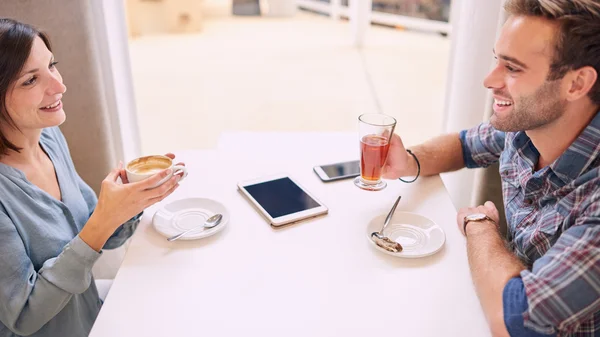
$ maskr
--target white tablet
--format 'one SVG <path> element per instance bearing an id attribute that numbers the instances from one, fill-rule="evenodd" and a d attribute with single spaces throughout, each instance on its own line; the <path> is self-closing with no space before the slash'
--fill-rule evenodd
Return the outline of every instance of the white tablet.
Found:
<path id="1" fill-rule="evenodd" d="M 309 218 L 325 214 L 328 212 L 327 207 L 311 194 L 303 188 L 290 177 L 284 174 L 270 176 L 246 181 L 238 183 L 238 187 L 241 192 L 260 212 L 270 223 L 273 226 L 281 226 Z"/>

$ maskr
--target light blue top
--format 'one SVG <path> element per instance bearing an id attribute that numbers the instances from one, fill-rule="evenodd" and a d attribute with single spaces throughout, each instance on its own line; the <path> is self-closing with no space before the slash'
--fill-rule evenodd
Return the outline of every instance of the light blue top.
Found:
<path id="1" fill-rule="evenodd" d="M 39 142 L 54 164 L 62 198 L 61 202 L 28 181 L 22 171 L 0 163 L 0 337 L 25 335 L 50 337 L 87 336 L 90 331 L 102 304 L 93 280 L 91 271 L 94 264 L 101 255 L 81 240 L 78 234 L 88 220 L 96 205 L 97 199 L 92 189 L 80 178 L 75 169 L 64 137 L 58 127 L 44 129 Z M 123 244 L 133 233 L 139 222 L 140 214 L 121 226 L 105 245 L 105 249 L 115 248 Z"/>

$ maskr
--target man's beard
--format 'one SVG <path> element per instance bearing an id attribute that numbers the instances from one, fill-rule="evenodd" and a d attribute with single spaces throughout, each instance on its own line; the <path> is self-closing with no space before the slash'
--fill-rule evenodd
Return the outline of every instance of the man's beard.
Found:
<path id="1" fill-rule="evenodd" d="M 560 81 L 547 81 L 534 93 L 528 96 L 517 97 L 513 102 L 512 111 L 501 119 L 494 113 L 490 121 L 491 125 L 498 130 L 508 132 L 513 132 L 533 130 L 549 124 L 561 117 L 565 110 L 566 102 L 560 99 Z M 494 93 L 504 97 L 509 96 L 498 92 Z"/>

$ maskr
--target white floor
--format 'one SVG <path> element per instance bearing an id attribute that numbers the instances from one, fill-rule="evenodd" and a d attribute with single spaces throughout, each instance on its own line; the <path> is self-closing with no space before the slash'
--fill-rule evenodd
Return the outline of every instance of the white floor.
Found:
<path id="1" fill-rule="evenodd" d="M 193 148 L 214 148 L 221 132 L 237 130 L 298 131 L 356 131 L 357 117 L 363 113 L 380 111 L 398 118 L 397 131 L 409 146 L 440 133 L 450 40 L 442 36 L 373 26 L 368 33 L 366 46 L 361 52 L 352 46 L 348 21 L 334 21 L 326 17 L 300 11 L 294 18 L 225 17 L 206 21 L 202 33 L 182 35 L 144 36 L 131 40 L 131 59 L 142 141 L 142 150 L 146 154 Z"/>

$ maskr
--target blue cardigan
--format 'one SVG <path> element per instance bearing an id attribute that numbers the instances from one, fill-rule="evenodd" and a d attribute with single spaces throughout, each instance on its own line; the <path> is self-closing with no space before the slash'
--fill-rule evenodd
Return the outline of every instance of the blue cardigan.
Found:
<path id="1" fill-rule="evenodd" d="M 91 248 L 79 238 L 78 234 L 88 220 L 96 205 L 97 199 L 92 189 L 79 177 L 72 162 L 66 141 L 58 127 L 43 130 L 39 143 L 53 162 L 62 196 L 61 202 L 28 181 L 22 171 L 0 163 L 0 337 L 24 335 L 37 336 L 87 336 L 102 305 L 92 277 L 92 267 L 101 254 Z M 105 249 L 115 248 L 123 244 L 133 233 L 139 222 L 140 214 L 121 226 L 106 244 Z"/>

